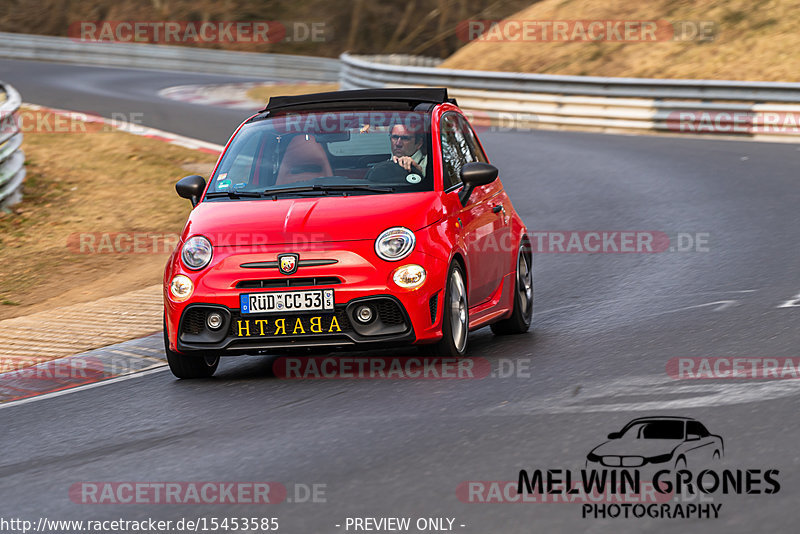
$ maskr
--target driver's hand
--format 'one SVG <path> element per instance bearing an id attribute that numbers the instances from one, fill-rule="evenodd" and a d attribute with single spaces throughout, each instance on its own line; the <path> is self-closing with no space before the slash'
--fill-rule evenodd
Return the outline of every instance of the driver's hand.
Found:
<path id="1" fill-rule="evenodd" d="M 411 172 L 412 166 L 416 169 L 420 171 L 422 170 L 420 166 L 409 156 L 403 156 L 399 157 L 397 156 L 393 156 L 392 161 L 399 165 L 408 172 Z"/>

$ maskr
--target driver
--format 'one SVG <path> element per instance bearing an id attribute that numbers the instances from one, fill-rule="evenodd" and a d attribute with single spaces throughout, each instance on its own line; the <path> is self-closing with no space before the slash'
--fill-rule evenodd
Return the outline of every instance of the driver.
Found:
<path id="1" fill-rule="evenodd" d="M 395 124 L 390 131 L 391 157 L 391 161 L 399 165 L 408 172 L 414 172 L 424 177 L 427 164 L 427 156 L 422 153 L 422 145 L 424 137 L 422 133 L 415 133 L 410 130 L 403 124 Z"/>

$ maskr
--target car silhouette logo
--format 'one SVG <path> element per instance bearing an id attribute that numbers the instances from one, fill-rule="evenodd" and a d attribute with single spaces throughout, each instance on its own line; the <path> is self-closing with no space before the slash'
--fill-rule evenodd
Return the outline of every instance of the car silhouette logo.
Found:
<path id="1" fill-rule="evenodd" d="M 297 271 L 299 260 L 299 254 L 282 254 L 278 256 L 279 270 L 282 274 L 289 275 L 293 274 Z"/>
<path id="2" fill-rule="evenodd" d="M 722 438 L 709 432 L 704 425 L 695 419 L 683 417 L 645 417 L 632 420 L 619 431 L 608 434 L 608 440 L 592 449 L 587 456 L 587 467 L 593 465 L 616 468 L 638 468 L 646 465 L 659 464 L 669 469 L 685 469 L 689 466 L 720 460 L 724 453 L 724 447 Z"/>

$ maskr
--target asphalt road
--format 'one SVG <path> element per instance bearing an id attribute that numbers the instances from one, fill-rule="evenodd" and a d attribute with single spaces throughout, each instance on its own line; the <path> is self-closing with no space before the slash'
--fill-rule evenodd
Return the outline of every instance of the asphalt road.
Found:
<path id="1" fill-rule="evenodd" d="M 304 533 L 344 532 L 346 517 L 450 517 L 457 532 L 792 532 L 797 526 L 800 489 L 798 442 L 798 380 L 673 380 L 665 371 L 668 360 L 679 357 L 798 357 L 800 307 L 778 307 L 800 292 L 798 226 L 800 150 L 795 145 L 658 137 L 539 131 L 533 132 L 484 132 L 480 136 L 516 207 L 532 231 L 657 230 L 675 237 L 680 232 L 708 239 L 707 250 L 650 254 L 536 254 L 534 264 L 536 296 L 534 334 L 495 339 L 487 328 L 472 334 L 470 355 L 489 359 L 495 368 L 514 373 L 477 380 L 279 380 L 272 375 L 270 357 L 224 359 L 214 380 L 180 382 L 163 372 L 0 410 L 0 514 L 3 518 L 98 519 L 278 517 L 281 532 Z M 713 495 L 713 503 L 722 505 L 719 519 L 582 519 L 582 505 L 558 503 L 496 504 L 460 502 L 455 489 L 464 481 L 516 481 L 519 469 L 580 469 L 588 452 L 632 418 L 655 415 L 693 416 L 725 440 L 725 459 L 717 469 L 779 469 L 780 491 L 774 494 Z M 246 113 L 165 101 L 154 95 L 159 88 L 189 83 L 220 83 L 221 77 L 0 60 L 0 78 L 15 85 L 28 103 L 102 112 L 143 112 L 146 125 L 222 144 Z M 81 481 L 275 481 L 287 486 L 291 502 L 267 505 L 75 504 L 67 492 Z M 326 493 L 315 502 L 298 502 L 294 492 L 313 484 L 322 484 Z"/>

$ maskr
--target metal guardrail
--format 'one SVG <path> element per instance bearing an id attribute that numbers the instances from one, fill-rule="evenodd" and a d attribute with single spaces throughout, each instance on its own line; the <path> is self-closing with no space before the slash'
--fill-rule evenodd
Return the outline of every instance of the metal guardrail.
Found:
<path id="1" fill-rule="evenodd" d="M 85 42 L 67 38 L 0 32 L 0 57 L 10 59 L 46 60 L 90 65 L 194 72 L 287 80 L 322 81 L 337 81 L 340 69 L 339 61 L 335 59 L 281 54 L 268 54 L 202 49 L 188 47 L 131 43 Z"/>
<path id="2" fill-rule="evenodd" d="M 21 186 L 26 175 L 24 154 L 20 149 L 23 135 L 19 128 L 16 117 L 21 101 L 19 93 L 11 86 L 0 82 L 0 208 L 12 205 L 20 201 L 22 197 Z"/>
<path id="3" fill-rule="evenodd" d="M 472 119 L 479 124 L 513 128 L 574 128 L 607 131 L 652 131 L 702 134 L 706 133 L 736 135 L 768 140 L 800 140 L 800 83 L 616 78 L 459 70 L 438 68 L 438 60 L 408 56 L 354 56 L 346 53 L 341 56 L 340 84 L 342 89 L 352 89 L 406 86 L 444 86 L 458 99 L 460 107 L 472 112 Z M 783 124 L 784 119 L 789 126 L 778 131 L 769 124 Z"/>

